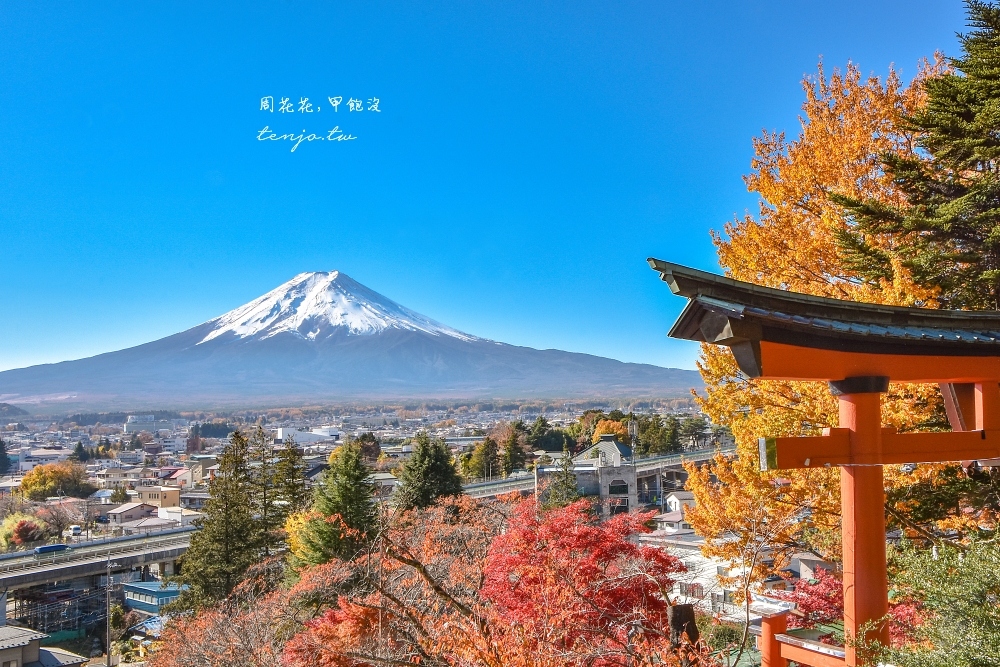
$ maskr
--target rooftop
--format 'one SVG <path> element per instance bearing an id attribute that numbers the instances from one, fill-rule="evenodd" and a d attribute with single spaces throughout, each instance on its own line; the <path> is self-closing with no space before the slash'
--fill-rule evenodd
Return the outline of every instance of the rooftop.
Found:
<path id="1" fill-rule="evenodd" d="M 670 337 L 726 345 L 732 348 L 741 369 L 752 377 L 761 377 L 761 343 L 771 343 L 833 351 L 901 355 L 992 357 L 1000 356 L 1000 311 L 977 312 L 879 305 L 815 296 L 761 286 L 651 258 L 647 261 L 674 293 L 688 298 L 689 302 L 669 332 Z"/>
<path id="2" fill-rule="evenodd" d="M 47 638 L 47 634 L 35 631 L 27 628 L 6 625 L 0 627 L 0 650 L 23 646 L 27 646 L 32 640 Z"/>

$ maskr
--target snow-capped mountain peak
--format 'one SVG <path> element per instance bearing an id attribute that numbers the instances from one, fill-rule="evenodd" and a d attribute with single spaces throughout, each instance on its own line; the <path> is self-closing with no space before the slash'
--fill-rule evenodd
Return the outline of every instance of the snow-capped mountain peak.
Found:
<path id="1" fill-rule="evenodd" d="M 448 336 L 471 342 L 477 338 L 446 326 L 404 307 L 358 283 L 341 271 L 302 273 L 264 295 L 209 322 L 214 327 L 198 344 L 204 343 L 229 333 L 241 338 L 265 339 L 286 332 L 305 339 L 318 340 L 345 330 L 350 335 L 373 335 L 389 329 L 419 331 L 438 336 Z"/>

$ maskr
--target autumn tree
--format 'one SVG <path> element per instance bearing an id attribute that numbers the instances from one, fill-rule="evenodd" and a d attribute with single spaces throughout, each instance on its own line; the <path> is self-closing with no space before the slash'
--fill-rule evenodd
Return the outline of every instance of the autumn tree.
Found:
<path id="1" fill-rule="evenodd" d="M 395 495 L 395 504 L 404 509 L 425 508 L 434 503 L 438 498 L 459 495 L 463 493 L 461 481 L 450 453 L 444 440 L 440 439 L 431 440 L 426 433 L 422 432 L 415 439 L 414 451 L 404 464 L 399 475 L 400 488 Z"/>
<path id="2" fill-rule="evenodd" d="M 9 549 L 23 545 L 26 541 L 38 541 L 46 539 L 57 532 L 42 519 L 33 515 L 22 512 L 12 512 L 0 524 L 0 542 L 5 548 Z M 35 537 L 35 540 L 25 540 L 29 537 Z M 32 531 L 32 535 L 28 536 L 28 531 Z"/>
<path id="3" fill-rule="evenodd" d="M 366 432 L 358 436 L 354 441 L 360 448 L 363 459 L 369 463 L 373 463 L 378 460 L 382 452 L 380 443 L 377 437 L 371 432 Z"/>
<path id="4" fill-rule="evenodd" d="M 591 441 L 593 443 L 600 441 L 602 435 L 609 434 L 613 434 L 621 442 L 626 443 L 630 442 L 630 437 L 628 431 L 628 427 L 620 421 L 611 419 L 602 419 L 595 425 Z"/>
<path id="5" fill-rule="evenodd" d="M 68 461 L 39 465 L 26 473 L 21 482 L 20 491 L 31 500 L 41 501 L 54 496 L 67 496 L 83 498 L 94 492 L 97 488 L 89 482 L 85 468 L 81 465 Z"/>
<path id="6" fill-rule="evenodd" d="M 868 239 L 890 255 L 891 274 L 874 284 L 859 277 L 839 252 L 838 236 L 849 224 L 840 206 L 830 199 L 832 192 L 902 206 L 905 197 L 881 167 L 884 154 L 918 157 L 914 134 L 900 120 L 924 105 L 924 82 L 941 72 L 941 63 L 923 66 L 914 81 L 905 87 L 893 69 L 883 82 L 873 75 L 865 79 L 854 64 L 827 77 L 821 66 L 818 76 L 804 80 L 805 99 L 799 137 L 789 142 L 782 133 L 766 133 L 754 141 L 753 171 L 746 179 L 748 189 L 762 198 L 758 215 L 735 220 L 714 237 L 720 261 L 729 276 L 758 284 L 810 294 L 891 305 L 935 305 L 936 291 L 916 284 L 890 233 Z M 767 518 L 774 530 L 775 568 L 794 550 L 808 549 L 831 561 L 840 558 L 839 511 L 839 471 L 835 468 L 788 471 L 761 474 L 757 469 L 757 440 L 760 436 L 813 435 L 837 424 L 837 404 L 824 383 L 769 381 L 746 378 L 727 349 L 704 345 L 699 366 L 707 388 L 699 403 L 712 422 L 731 428 L 739 458 L 714 460 L 704 471 L 734 485 L 720 497 L 716 486 L 698 483 L 698 471 L 689 468 L 698 506 L 718 508 L 715 517 L 730 517 L 733 525 L 723 528 L 709 510 L 697 513 L 690 521 L 697 531 L 711 537 L 732 530 L 748 541 L 756 528 L 738 517 L 742 506 L 761 521 Z M 901 430 L 939 428 L 946 424 L 940 395 L 935 386 L 892 385 L 882 404 L 885 422 Z M 890 484 L 908 484 L 905 474 L 887 468 Z M 775 571 L 755 567 L 748 570 L 761 577 Z M 923 472 L 940 469 L 927 466 Z"/>
<path id="7" fill-rule="evenodd" d="M 660 550 L 638 547 L 631 538 L 646 530 L 643 515 L 623 515 L 603 524 L 594 519 L 586 502 L 543 513 L 532 500 L 479 503 L 466 497 L 444 498 L 436 506 L 396 514 L 362 558 L 351 562 L 332 562 L 307 571 L 288 595 L 289 600 L 308 600 L 324 609 L 287 643 L 284 655 L 289 667 L 329 667 L 347 665 L 447 664 L 463 667 L 477 665 L 605 666 L 678 665 L 678 651 L 670 642 L 663 619 L 675 573 L 683 569 L 678 560 Z"/>

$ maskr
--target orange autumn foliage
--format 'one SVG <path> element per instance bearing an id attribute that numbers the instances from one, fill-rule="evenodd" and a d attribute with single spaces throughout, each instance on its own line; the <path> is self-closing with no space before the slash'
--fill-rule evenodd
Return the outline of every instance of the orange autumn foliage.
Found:
<path id="1" fill-rule="evenodd" d="M 724 234 L 713 234 L 720 262 L 728 276 L 762 285 L 816 295 L 891 305 L 936 307 L 935 292 L 916 285 L 894 251 L 895 241 L 890 235 L 870 240 L 892 258 L 893 278 L 874 285 L 857 276 L 838 253 L 837 233 L 848 225 L 840 209 L 828 197 L 834 193 L 899 205 L 902 196 L 880 167 L 883 153 L 915 156 L 915 139 L 900 120 L 924 104 L 923 80 L 945 70 L 940 56 L 933 64 L 924 63 L 915 79 L 905 87 L 893 69 L 884 81 L 872 76 L 865 78 L 855 64 L 827 78 L 821 66 L 817 76 L 804 79 L 805 99 L 798 138 L 789 142 L 782 133 L 765 133 L 754 141 L 753 173 L 746 177 L 747 188 L 762 197 L 757 217 L 749 215 L 725 225 Z M 762 436 L 816 435 L 827 426 L 837 426 L 837 404 L 824 383 L 769 381 L 746 378 L 727 349 L 703 344 L 699 368 L 707 387 L 698 403 L 714 422 L 731 427 L 740 456 L 735 460 L 719 459 L 700 471 L 690 466 L 690 485 L 699 506 L 690 514 L 693 527 L 708 538 L 706 553 L 738 565 L 743 557 L 738 540 L 724 539 L 727 535 L 740 534 L 750 542 L 755 525 L 748 517 L 769 521 L 774 525 L 773 566 L 761 568 L 758 578 L 782 568 L 792 552 L 807 549 L 833 561 L 840 558 L 839 473 L 837 469 L 783 471 L 763 474 L 757 470 L 757 439 Z M 935 386 L 893 384 L 883 399 L 884 423 L 902 430 L 946 428 L 940 394 Z M 885 469 L 889 486 L 911 484 L 916 475 L 931 480 L 942 466 L 924 466 L 916 473 L 903 473 L 898 466 Z"/>
<path id="2" fill-rule="evenodd" d="M 557 510 L 543 511 L 533 498 L 482 502 L 462 497 L 450 498 L 427 509 L 387 513 L 369 550 L 352 561 L 338 561 L 301 569 L 294 585 L 283 584 L 280 576 L 270 575 L 243 583 L 229 600 L 191 616 L 174 617 L 168 624 L 150 667 L 196 667 L 222 665 L 261 667 L 347 667 L 408 664 L 509 667 L 584 665 L 596 667 L 680 666 L 682 653 L 692 666 L 716 667 L 703 646 L 671 645 L 666 617 L 672 586 L 683 565 L 667 552 L 638 545 L 632 540 L 636 532 L 644 532 L 649 515 L 624 514 L 600 523 L 585 500 Z"/>
<path id="3" fill-rule="evenodd" d="M 592 443 L 596 443 L 600 441 L 602 435 L 607 434 L 614 434 L 620 442 L 629 442 L 628 427 L 620 421 L 608 419 L 601 419 L 595 426 L 592 438 Z"/>

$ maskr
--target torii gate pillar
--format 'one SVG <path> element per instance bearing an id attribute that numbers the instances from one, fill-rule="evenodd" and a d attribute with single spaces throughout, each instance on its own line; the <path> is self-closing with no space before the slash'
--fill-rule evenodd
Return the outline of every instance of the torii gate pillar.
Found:
<path id="1" fill-rule="evenodd" d="M 870 620 L 883 618 L 888 612 L 885 529 L 883 471 L 882 465 L 841 466 L 842 529 L 843 555 L 844 625 L 845 637 L 859 637 L 860 627 Z M 881 392 L 873 392 L 840 394 L 839 399 L 840 428 L 848 429 L 851 454 L 862 459 L 870 457 L 877 459 L 882 456 Z M 858 664 L 852 642 L 848 641 L 845 651 L 847 665 Z M 888 642 L 888 632 L 884 624 L 877 631 L 868 634 L 868 638 Z M 838 383 L 831 383 L 835 391 Z"/>

